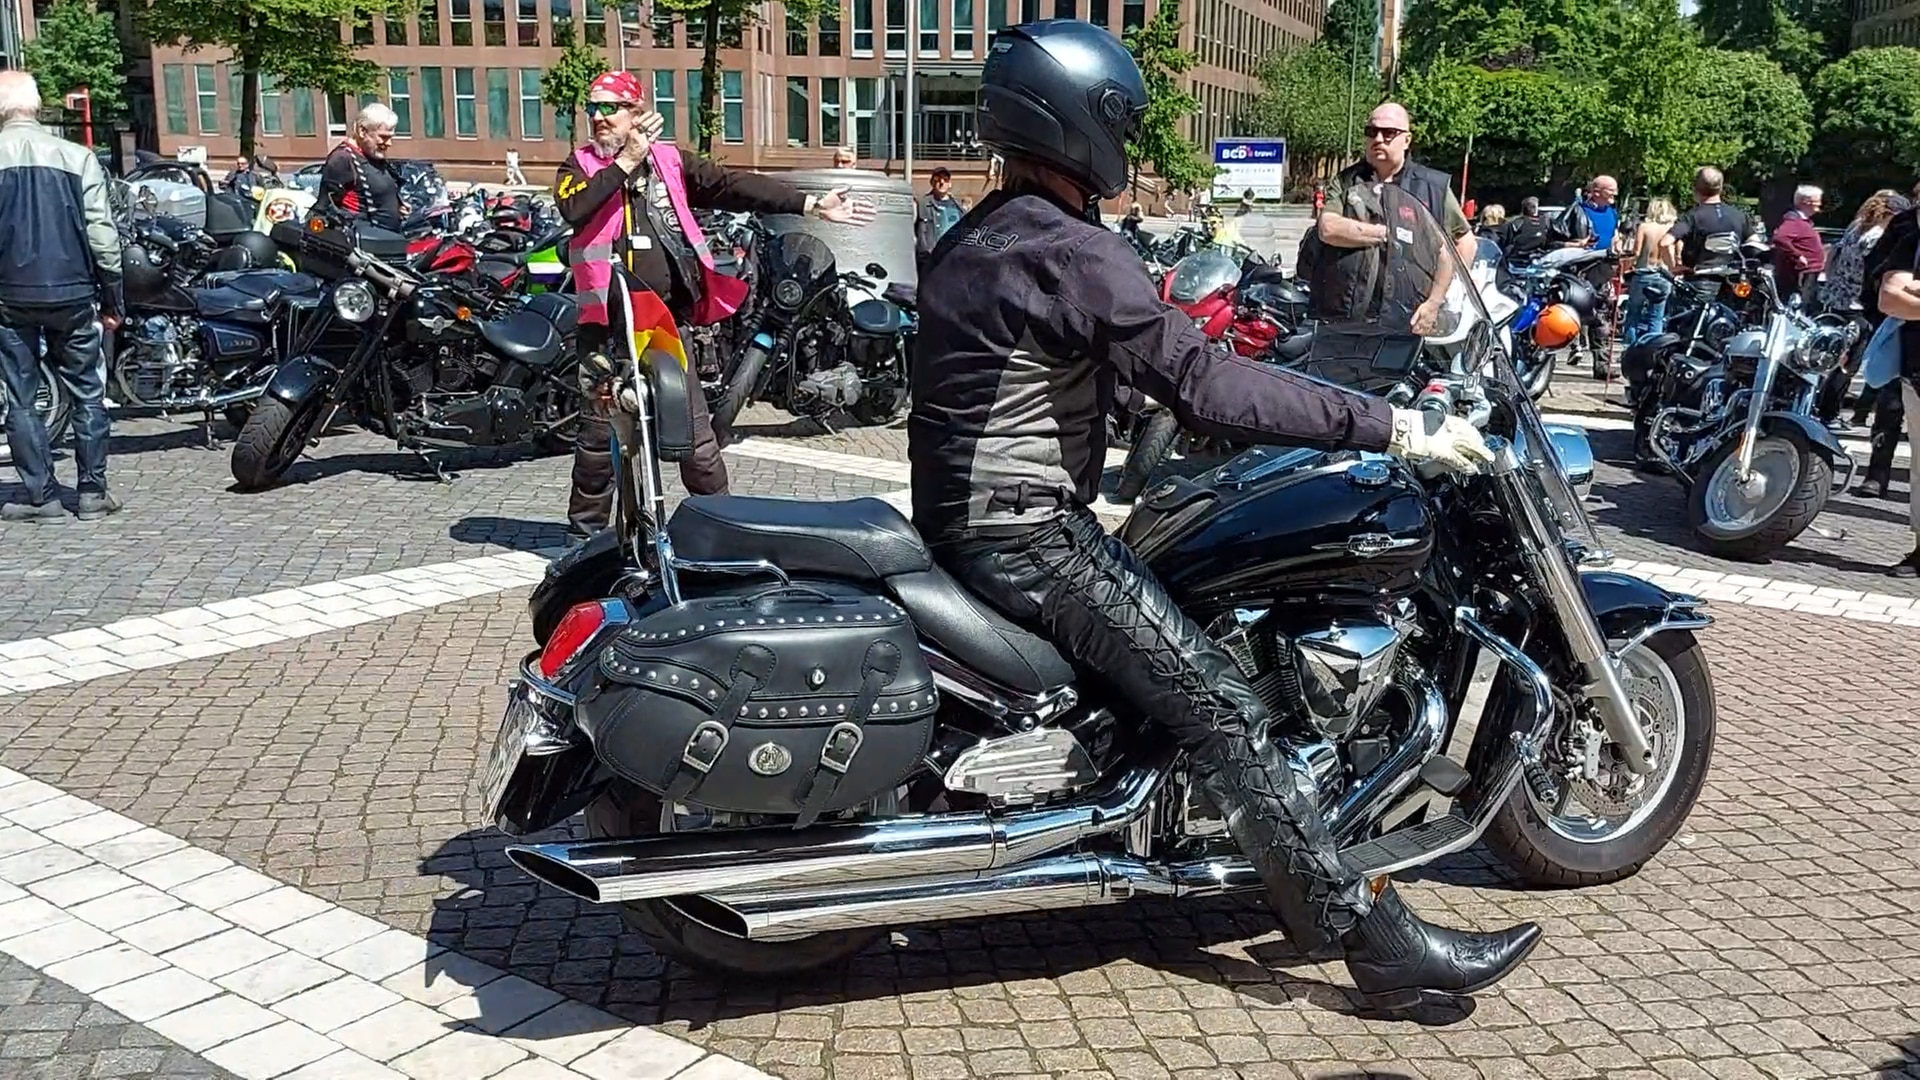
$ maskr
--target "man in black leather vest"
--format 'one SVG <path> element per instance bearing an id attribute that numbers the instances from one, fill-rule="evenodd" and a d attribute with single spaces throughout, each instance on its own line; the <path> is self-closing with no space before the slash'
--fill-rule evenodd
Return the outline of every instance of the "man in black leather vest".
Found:
<path id="1" fill-rule="evenodd" d="M 1386 226 L 1366 219 L 1367 189 L 1382 183 L 1395 184 L 1419 200 L 1457 243 L 1463 264 L 1470 265 L 1476 253 L 1476 241 L 1447 174 L 1410 161 L 1411 121 L 1406 108 L 1390 101 L 1376 108 L 1366 120 L 1364 159 L 1340 173 L 1335 198 L 1329 200 L 1307 245 L 1318 249 L 1308 260 L 1312 270 L 1302 269 L 1311 282 L 1317 313 L 1334 318 L 1354 318 L 1353 307 L 1365 301 L 1354 293 L 1367 290 L 1381 248 L 1387 241 Z M 1440 292 L 1436 292 L 1427 319 L 1438 311 Z"/>

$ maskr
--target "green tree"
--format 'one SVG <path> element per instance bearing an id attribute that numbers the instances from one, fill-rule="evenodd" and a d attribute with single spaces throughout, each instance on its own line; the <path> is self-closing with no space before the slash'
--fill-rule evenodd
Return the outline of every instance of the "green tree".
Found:
<path id="1" fill-rule="evenodd" d="M 724 119 L 717 105 L 721 76 L 718 53 L 722 45 L 723 29 L 727 38 L 736 40 L 759 23 L 764 5 L 757 0 L 656 0 L 656 10 L 669 12 L 691 25 L 697 21 L 704 31 L 700 94 L 695 103 L 697 146 L 702 154 L 710 153 L 713 141 L 721 133 Z M 810 26 L 827 7 L 827 0 L 782 0 L 788 19 Z"/>
<path id="2" fill-rule="evenodd" d="M 90 0 L 57 0 L 41 19 L 34 38 L 21 53 L 22 66 L 31 72 L 48 104 L 56 104 L 61 98 L 84 86 L 93 103 L 94 120 L 118 116 L 128 103 L 122 89 L 127 77 L 121 72 L 120 36 L 114 25 L 113 11 L 96 11 Z"/>
<path id="3" fill-rule="evenodd" d="M 607 60 L 592 47 L 581 44 L 568 44 L 555 62 L 541 77 L 541 93 L 543 103 L 555 109 L 562 120 L 567 138 L 572 139 L 576 130 L 575 117 L 586 102 L 590 86 L 594 79 L 609 70 Z"/>
<path id="4" fill-rule="evenodd" d="M 1301 175 L 1311 174 L 1319 163 L 1346 158 L 1354 149 L 1359 121 L 1382 97 L 1378 71 L 1365 53 L 1356 64 L 1350 51 L 1340 51 L 1326 41 L 1283 49 L 1264 60 L 1259 69 L 1260 91 L 1242 118 L 1253 133 L 1286 139 L 1290 158 L 1301 166 Z"/>
<path id="5" fill-rule="evenodd" d="M 1800 79 L 1809 79 L 1824 64 L 1838 58 L 1846 51 L 1851 23 L 1844 0 L 1700 0 L 1695 18 L 1707 45 L 1736 52 L 1755 52 L 1763 54 Z"/>
<path id="6" fill-rule="evenodd" d="M 1610 25 L 1618 12 L 1618 3 L 1587 0 L 1419 0 L 1408 9 L 1402 30 L 1403 63 L 1420 71 L 1441 57 L 1489 68 L 1565 66 L 1578 63 L 1610 34 Z"/>
<path id="7" fill-rule="evenodd" d="M 1777 63 L 1761 53 L 1705 49 L 1699 55 L 1693 88 L 1696 121 L 1702 134 L 1724 145 L 1724 152 L 1712 158 L 1724 164 L 1729 181 L 1740 190 L 1757 191 L 1766 181 L 1791 173 L 1809 147 L 1812 136 L 1812 115 L 1809 100 L 1798 83 Z"/>
<path id="8" fill-rule="evenodd" d="M 1471 146 L 1471 183 L 1480 189 L 1533 191 L 1567 182 L 1585 168 L 1607 120 L 1603 89 L 1589 82 L 1553 72 L 1513 68 L 1490 70 L 1476 66 L 1441 62 L 1403 79 L 1398 95 L 1413 116 L 1416 152 L 1422 159 L 1455 172 Z"/>
<path id="9" fill-rule="evenodd" d="M 1812 81 L 1809 94 L 1813 118 L 1812 159 L 1822 164 L 1822 173 L 1843 193 L 1834 200 L 1849 205 L 1881 186 L 1907 191 L 1920 167 L 1920 48 L 1889 47 L 1858 50 L 1821 70 Z"/>
<path id="10" fill-rule="evenodd" d="M 264 75 L 273 77 L 280 86 L 349 94 L 373 91 L 379 84 L 382 67 L 361 57 L 333 28 L 401 8 L 403 0 L 147 0 L 137 17 L 155 45 L 175 45 L 190 53 L 209 48 L 224 51 L 242 71 L 240 153 L 252 155 L 258 119 L 259 80 Z"/>
<path id="11" fill-rule="evenodd" d="M 1363 63 L 1371 64 L 1375 61 L 1380 16 L 1378 0 L 1331 0 L 1327 7 L 1320 40 L 1336 55 L 1346 59 L 1357 52 Z"/>
<path id="12" fill-rule="evenodd" d="M 1129 158 L 1134 164 L 1136 188 L 1141 163 L 1150 164 L 1169 191 L 1194 192 L 1210 184 L 1217 170 L 1181 131 L 1188 119 L 1198 111 L 1199 103 L 1185 88 L 1185 74 L 1196 63 L 1193 54 L 1180 48 L 1179 0 L 1164 0 L 1151 21 L 1126 33 L 1124 41 L 1141 69 L 1149 103 L 1138 134 L 1128 147 Z"/>

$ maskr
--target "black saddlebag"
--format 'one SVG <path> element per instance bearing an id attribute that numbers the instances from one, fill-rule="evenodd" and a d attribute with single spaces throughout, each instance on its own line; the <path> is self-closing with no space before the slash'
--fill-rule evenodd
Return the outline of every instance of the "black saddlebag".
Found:
<path id="1" fill-rule="evenodd" d="M 603 762 L 616 773 L 670 801 L 730 812 L 798 816 L 801 829 L 825 812 L 845 810 L 891 790 L 920 768 L 930 745 L 938 697 L 914 628 L 903 609 L 889 599 L 836 585 L 778 587 L 760 593 L 692 599 L 632 623 L 602 654 L 596 687 L 581 699 L 577 716 Z"/>

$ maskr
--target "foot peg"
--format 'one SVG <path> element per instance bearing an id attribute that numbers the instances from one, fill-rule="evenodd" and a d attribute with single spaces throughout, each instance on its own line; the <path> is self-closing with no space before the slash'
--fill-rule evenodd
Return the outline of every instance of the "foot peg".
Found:
<path id="1" fill-rule="evenodd" d="M 1422 766 L 1419 776 L 1420 780 L 1440 793 L 1450 798 L 1458 796 L 1466 787 L 1472 778 L 1468 772 L 1449 758 L 1436 756 L 1428 759 Z"/>

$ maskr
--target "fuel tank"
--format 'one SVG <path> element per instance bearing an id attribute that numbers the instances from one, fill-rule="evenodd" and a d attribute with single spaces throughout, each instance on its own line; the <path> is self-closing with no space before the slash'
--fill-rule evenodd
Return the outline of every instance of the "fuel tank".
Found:
<path id="1" fill-rule="evenodd" d="M 1203 618 L 1235 607 L 1291 603 L 1374 605 L 1412 593 L 1434 548 L 1436 524 L 1428 498 L 1416 478 L 1401 464 L 1382 455 L 1256 447 L 1198 478 L 1165 481 L 1141 500 L 1119 534 L 1155 573 L 1184 612 Z"/>

